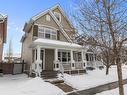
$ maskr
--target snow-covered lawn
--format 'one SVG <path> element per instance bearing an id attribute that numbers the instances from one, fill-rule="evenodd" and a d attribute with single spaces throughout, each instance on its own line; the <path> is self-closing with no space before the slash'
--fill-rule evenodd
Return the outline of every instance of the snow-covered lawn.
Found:
<path id="1" fill-rule="evenodd" d="M 64 74 L 64 78 L 63 78 L 65 82 L 66 83 L 71 86 L 79 90 L 87 89 L 93 87 L 95 87 L 99 85 L 105 84 L 111 82 L 117 81 L 118 79 L 117 77 L 116 66 L 113 66 L 110 68 L 109 75 L 105 75 L 105 69 L 101 70 L 95 69 L 97 70 L 89 71 L 88 70 L 88 74 L 80 75 L 72 75 Z M 123 66 L 123 79 L 127 78 L 127 66 Z"/>
<path id="2" fill-rule="evenodd" d="M 119 95 L 119 91 L 117 87 L 116 89 L 106 91 L 96 94 L 97 95 Z M 127 95 L 127 85 L 124 85 L 124 91 L 125 93 L 123 94 Z"/>
<path id="3" fill-rule="evenodd" d="M 38 78 L 26 78 L 28 77 L 24 74 L 20 74 L 22 75 L 5 75 L 4 77 L 0 77 L 0 95 L 64 95 L 64 92 L 60 89 L 57 87 L 47 82 L 44 82 L 42 79 L 37 77 Z"/>

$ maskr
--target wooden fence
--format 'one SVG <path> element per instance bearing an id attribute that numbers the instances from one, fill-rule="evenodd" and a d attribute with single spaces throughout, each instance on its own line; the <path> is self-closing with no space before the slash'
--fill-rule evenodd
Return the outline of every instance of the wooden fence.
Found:
<path id="1" fill-rule="evenodd" d="M 0 70 L 1 72 L 0 73 L 7 74 L 18 74 L 23 73 L 24 65 L 24 63 L 0 63 Z"/>

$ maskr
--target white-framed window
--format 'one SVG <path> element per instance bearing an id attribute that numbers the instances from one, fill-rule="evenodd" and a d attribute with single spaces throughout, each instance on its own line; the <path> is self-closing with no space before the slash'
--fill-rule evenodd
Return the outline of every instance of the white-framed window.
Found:
<path id="1" fill-rule="evenodd" d="M 54 12 L 54 14 L 58 21 L 61 22 L 61 14 L 57 12 Z"/>
<path id="2" fill-rule="evenodd" d="M 74 55 L 74 60 L 77 62 L 82 61 L 81 52 L 74 52 L 74 53 L 73 57 Z"/>
<path id="3" fill-rule="evenodd" d="M 70 62 L 71 58 L 70 55 L 70 51 L 58 51 L 58 58 L 59 62 L 67 63 Z"/>
<path id="4" fill-rule="evenodd" d="M 41 38 L 51 39 L 56 40 L 57 38 L 57 32 L 55 30 L 48 28 L 44 28 L 46 27 L 39 26 L 38 29 L 38 37 Z"/>
<path id="5" fill-rule="evenodd" d="M 50 21 L 50 15 L 47 14 L 46 17 L 46 21 Z"/>

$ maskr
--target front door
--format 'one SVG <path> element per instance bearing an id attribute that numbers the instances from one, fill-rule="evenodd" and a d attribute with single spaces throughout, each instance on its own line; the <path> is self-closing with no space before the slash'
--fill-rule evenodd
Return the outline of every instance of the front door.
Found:
<path id="1" fill-rule="evenodd" d="M 40 57 L 42 61 L 42 70 L 45 70 L 45 51 L 46 50 L 42 49 L 41 48 Z"/>

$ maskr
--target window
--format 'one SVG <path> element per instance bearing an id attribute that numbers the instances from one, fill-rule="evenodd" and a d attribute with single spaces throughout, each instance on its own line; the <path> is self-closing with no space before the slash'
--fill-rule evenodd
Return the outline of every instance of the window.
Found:
<path id="1" fill-rule="evenodd" d="M 58 60 L 61 62 L 65 62 L 66 63 L 67 61 L 67 64 L 70 60 L 70 52 L 68 51 L 59 51 L 58 54 Z"/>
<path id="2" fill-rule="evenodd" d="M 40 26 L 38 29 L 38 37 L 41 38 L 51 39 L 56 40 L 57 38 L 57 32 L 54 30 L 49 28 L 45 28 Z"/>
<path id="3" fill-rule="evenodd" d="M 77 62 L 82 60 L 81 56 L 81 52 L 74 52 L 74 60 L 77 61 Z"/>
<path id="4" fill-rule="evenodd" d="M 57 19 L 57 20 L 61 22 L 61 14 L 57 12 L 54 12 L 54 14 Z"/>
<path id="5" fill-rule="evenodd" d="M 49 21 L 50 21 L 50 15 L 46 15 L 46 20 Z"/>

